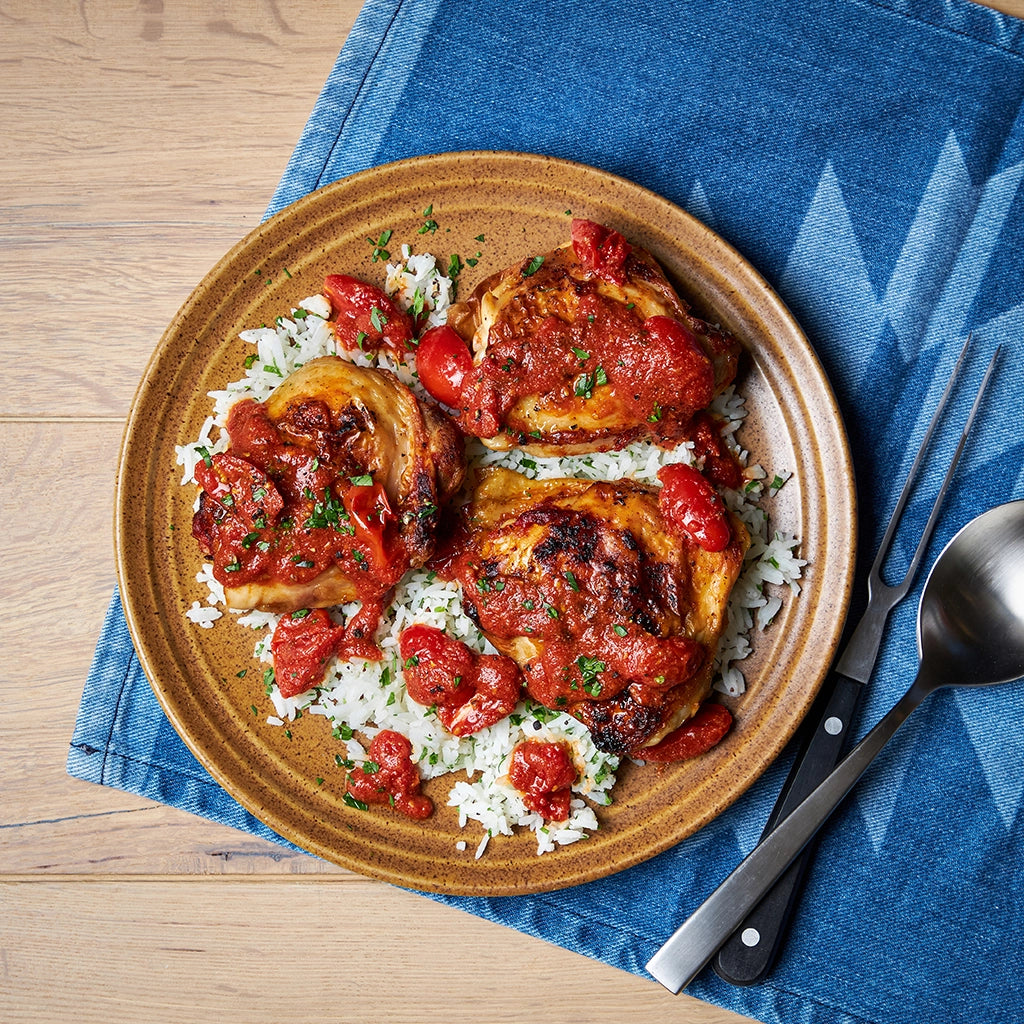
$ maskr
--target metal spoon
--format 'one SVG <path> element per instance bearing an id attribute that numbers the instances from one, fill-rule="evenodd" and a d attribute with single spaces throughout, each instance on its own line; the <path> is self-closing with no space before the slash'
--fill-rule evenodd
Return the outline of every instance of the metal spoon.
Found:
<path id="1" fill-rule="evenodd" d="M 948 686 L 987 686 L 1024 678 L 1024 499 L 998 506 L 970 521 L 952 539 L 938 557 L 925 583 L 918 614 L 919 670 L 911 688 L 817 788 L 755 848 L 645 965 L 653 977 L 674 993 L 690 983 L 833 812 L 903 722 L 930 692 Z"/>

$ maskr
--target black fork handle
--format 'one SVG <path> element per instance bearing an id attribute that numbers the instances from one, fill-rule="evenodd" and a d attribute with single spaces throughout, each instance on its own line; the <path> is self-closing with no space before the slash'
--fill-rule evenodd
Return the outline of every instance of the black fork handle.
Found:
<path id="1" fill-rule="evenodd" d="M 798 903 L 803 880 L 813 855 L 813 844 L 809 844 L 720 949 L 713 962 L 714 971 L 724 980 L 733 985 L 746 986 L 760 982 L 772 968 L 783 943 L 790 919 Z M 762 839 L 829 774 L 839 761 L 846 746 L 852 719 L 863 685 L 834 671 L 831 675 L 831 693 L 812 730 L 808 732 L 765 827 Z"/>

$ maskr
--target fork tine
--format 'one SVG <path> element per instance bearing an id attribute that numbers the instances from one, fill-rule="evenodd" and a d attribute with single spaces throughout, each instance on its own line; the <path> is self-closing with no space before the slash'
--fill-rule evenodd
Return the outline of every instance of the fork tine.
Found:
<path id="1" fill-rule="evenodd" d="M 969 333 L 965 341 L 946 386 L 926 430 L 913 463 L 908 473 L 896 505 L 890 516 L 885 533 L 877 551 L 870 573 L 872 577 L 880 580 L 880 569 L 889 552 L 892 539 L 901 516 L 909 498 L 926 453 L 931 438 L 939 423 L 961 373 L 973 335 Z"/>
<path id="2" fill-rule="evenodd" d="M 919 565 L 940 513 L 943 500 L 951 484 L 976 416 L 994 371 L 1002 347 L 997 345 L 980 384 L 957 445 L 941 486 L 907 572 L 904 583 L 909 585 Z"/>
<path id="3" fill-rule="evenodd" d="M 960 353 L 949 380 L 930 421 L 906 480 L 869 573 L 869 588 L 881 587 L 891 593 L 894 604 L 905 595 L 912 583 L 939 516 L 945 496 L 951 484 L 977 413 L 994 371 L 1001 347 L 997 347 L 980 384 L 957 445 L 908 568 L 900 582 L 890 586 L 881 582 L 881 568 L 889 553 L 893 536 L 911 493 L 934 431 L 937 427 L 960 376 L 971 341 L 969 334 Z"/>

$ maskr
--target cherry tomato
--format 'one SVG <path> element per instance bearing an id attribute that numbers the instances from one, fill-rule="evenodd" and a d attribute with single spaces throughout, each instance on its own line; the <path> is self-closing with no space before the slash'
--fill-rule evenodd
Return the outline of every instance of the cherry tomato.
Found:
<path id="1" fill-rule="evenodd" d="M 474 691 L 470 699 L 453 710 L 449 707 L 439 709 L 438 716 L 449 732 L 457 736 L 468 736 L 499 721 L 514 711 L 520 696 L 522 685 L 519 667 L 511 658 L 503 655 L 476 655 L 475 673 L 472 680 Z"/>
<path id="2" fill-rule="evenodd" d="M 729 731 L 733 719 L 729 710 L 720 704 L 708 703 L 702 706 L 693 717 L 654 746 L 637 750 L 635 755 L 646 761 L 664 763 L 692 758 L 714 747 Z"/>
<path id="3" fill-rule="evenodd" d="M 300 694 L 323 682 L 327 662 L 334 656 L 344 636 L 344 627 L 336 625 L 324 609 L 316 609 L 284 615 L 275 629 L 271 641 L 275 677 L 282 696 L 289 697 Z"/>
<path id="4" fill-rule="evenodd" d="M 324 284 L 324 292 L 331 304 L 335 333 L 340 344 L 350 351 L 360 349 L 371 354 L 383 348 L 400 360 L 411 350 L 413 333 L 411 320 L 407 314 L 398 308 L 384 292 L 374 286 L 347 275 L 327 275 Z"/>
<path id="5" fill-rule="evenodd" d="M 400 652 L 405 664 L 404 673 L 408 695 L 414 701 L 425 706 L 459 706 L 473 695 L 472 677 L 474 670 L 473 652 L 464 644 L 449 637 L 442 630 L 416 623 L 402 632 L 400 639 Z"/>
<path id="6" fill-rule="evenodd" d="M 527 740 L 520 743 L 514 748 L 509 770 L 509 781 L 523 796 L 526 806 L 550 820 L 566 820 L 569 816 L 572 784 L 576 781 L 577 773 L 567 744 Z"/>
<path id="7" fill-rule="evenodd" d="M 392 730 L 382 730 L 370 743 L 367 763 L 348 772 L 345 789 L 355 798 L 369 804 L 392 804 L 396 809 L 410 817 L 421 821 L 433 812 L 433 801 L 420 793 L 420 780 L 417 768 L 411 759 L 412 745 L 406 737 Z"/>
<path id="8" fill-rule="evenodd" d="M 393 548 L 387 529 L 388 522 L 394 515 L 384 488 L 378 481 L 365 484 L 355 484 L 345 492 L 344 503 L 355 531 L 355 537 L 370 554 L 369 568 L 380 575 L 386 575 L 386 571 L 396 565 Z"/>
<path id="9" fill-rule="evenodd" d="M 632 247 L 620 233 L 594 222 L 577 218 L 571 222 L 571 239 L 574 252 L 581 264 L 603 278 L 614 283 L 621 283 L 624 279 L 623 267 Z"/>
<path id="10" fill-rule="evenodd" d="M 408 695 L 415 702 L 436 709 L 437 717 L 447 730 L 457 736 L 467 736 L 499 721 L 514 710 L 519 699 L 522 684 L 518 667 L 512 659 L 502 655 L 482 655 L 438 629 L 420 623 L 404 629 L 400 639 L 400 650 L 404 663 L 404 676 Z"/>
<path id="11" fill-rule="evenodd" d="M 416 367 L 421 383 L 432 396 L 444 404 L 453 407 L 458 406 L 464 381 L 473 368 L 472 354 L 462 339 L 450 326 L 442 325 L 430 329 L 424 333 L 416 350 Z"/>
<path id="12" fill-rule="evenodd" d="M 693 466 L 674 464 L 663 468 L 657 473 L 663 485 L 658 499 L 659 511 L 669 524 L 692 538 L 700 547 L 713 552 L 722 550 L 728 545 L 731 535 L 730 524 L 721 498 L 710 483 Z"/>

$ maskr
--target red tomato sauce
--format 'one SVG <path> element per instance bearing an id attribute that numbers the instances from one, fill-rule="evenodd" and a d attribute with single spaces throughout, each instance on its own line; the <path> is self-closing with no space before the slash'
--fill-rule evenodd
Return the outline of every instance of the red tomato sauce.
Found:
<path id="1" fill-rule="evenodd" d="M 571 787 L 577 778 L 577 773 L 568 744 L 564 742 L 547 742 L 527 740 L 520 743 L 514 748 L 508 774 L 512 784 L 523 796 L 526 807 L 540 814 L 548 820 L 563 821 L 569 818 L 571 798 Z"/>
<path id="2" fill-rule="evenodd" d="M 404 663 L 403 672 L 409 697 L 418 704 L 435 708 L 438 718 L 448 731 L 457 736 L 467 736 L 499 721 L 513 711 L 520 698 L 522 683 L 519 668 L 512 659 L 502 655 L 482 655 L 434 627 L 418 624 L 404 630 L 400 639 L 400 650 Z"/>
<path id="3" fill-rule="evenodd" d="M 703 410 L 695 416 L 690 428 L 690 438 L 694 444 L 693 452 L 696 457 L 702 461 L 702 471 L 705 477 L 717 486 L 737 490 L 741 489 L 744 484 L 743 470 L 736 456 L 725 443 L 719 424 L 711 414 Z"/>
<path id="4" fill-rule="evenodd" d="M 489 577 L 476 552 L 456 547 L 432 563 L 443 578 L 458 580 L 470 598 L 473 614 L 483 630 L 495 637 L 508 640 L 524 635 L 538 639 L 543 654 L 525 663 L 523 675 L 528 695 L 550 709 L 571 711 L 572 705 L 585 701 L 606 701 L 617 697 L 627 686 L 636 701 L 653 706 L 663 705 L 667 690 L 691 678 L 702 666 L 707 653 L 702 643 L 684 636 L 661 637 L 648 632 L 634 622 L 614 618 L 599 598 L 606 588 L 599 574 L 605 569 L 597 563 L 577 563 L 571 573 L 551 574 L 540 583 L 513 576 Z"/>
<path id="5" fill-rule="evenodd" d="M 259 580 L 296 584 L 309 583 L 331 567 L 340 567 L 353 582 L 362 599 L 373 602 L 396 583 L 406 569 L 396 542 L 397 521 L 382 486 L 358 471 L 331 436 L 329 409 L 316 399 L 301 403 L 285 425 L 270 422 L 263 404 L 247 398 L 231 407 L 226 426 L 232 442 L 229 452 L 215 454 L 196 467 L 195 475 L 206 496 L 192 529 L 205 553 L 212 557 L 214 577 L 225 586 L 239 586 Z"/>
<path id="6" fill-rule="evenodd" d="M 368 751 L 368 759 L 364 764 L 349 771 L 346 777 L 346 791 L 356 800 L 364 804 L 389 804 L 413 819 L 424 819 L 432 814 L 434 807 L 432 799 L 420 793 L 421 782 L 417 768 L 411 757 L 413 747 L 407 738 L 392 730 L 383 730 L 371 741 Z"/>
<path id="7" fill-rule="evenodd" d="M 466 432 L 483 438 L 498 435 L 507 414 L 520 399 L 540 394 L 554 407 L 571 407 L 592 399 L 607 402 L 620 422 L 658 424 L 663 418 L 685 428 L 695 411 L 704 408 L 714 398 L 715 373 L 713 364 L 689 326 L 667 316 L 645 316 L 627 299 L 629 290 L 608 294 L 607 282 L 620 282 L 630 246 L 614 232 L 606 232 L 604 239 L 578 238 L 574 225 L 574 248 L 549 256 L 536 270 L 522 269 L 529 274 L 533 290 L 516 301 L 515 315 L 497 320 L 490 328 L 486 353 L 461 384 L 460 423 Z M 529 443 L 529 436 L 515 438 L 520 443 Z M 561 291 L 561 301 L 550 298 Z"/>
<path id="8" fill-rule="evenodd" d="M 359 350 L 371 354 L 382 349 L 400 361 L 413 347 L 414 324 L 408 314 L 398 308 L 385 292 L 374 286 L 348 275 L 336 274 L 325 277 L 324 292 L 332 307 L 332 323 L 335 335 L 342 346 L 349 351 Z"/>

